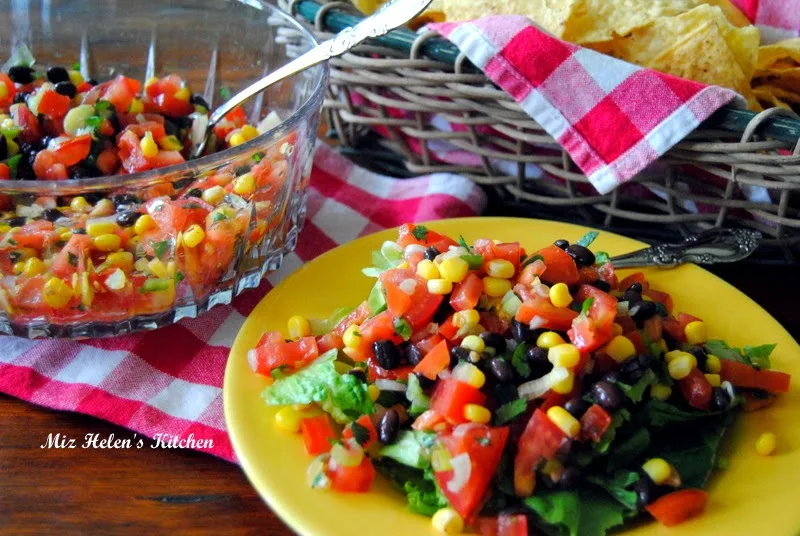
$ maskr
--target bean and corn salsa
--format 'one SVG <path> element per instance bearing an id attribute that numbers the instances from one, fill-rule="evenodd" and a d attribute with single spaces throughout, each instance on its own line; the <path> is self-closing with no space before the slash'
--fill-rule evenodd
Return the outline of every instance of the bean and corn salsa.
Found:
<path id="1" fill-rule="evenodd" d="M 256 154 L 246 166 L 230 164 L 203 176 L 185 178 L 137 189 L 129 188 L 64 196 L 0 193 L 0 308 L 13 322 L 21 324 L 44 318 L 55 324 L 95 321 L 113 322 L 134 316 L 165 312 L 183 298 L 193 302 L 208 295 L 236 257 L 260 240 L 268 230 L 264 225 L 250 226 L 253 214 L 261 221 L 269 213 L 273 197 L 282 187 L 295 134 L 290 134 L 266 151 Z M 103 82 L 84 79 L 76 67 L 53 66 L 43 70 L 21 63 L 0 74 L 0 192 L 4 181 L 83 179 L 140 172 L 183 163 L 201 138 L 209 112 L 207 101 L 175 74 L 142 82 L 120 75 Z M 206 154 L 241 145 L 280 123 L 274 112 L 255 125 L 249 124 L 242 108 L 236 108 L 215 126 Z"/>
<path id="2" fill-rule="evenodd" d="M 582 535 L 601 534 L 646 512 L 667 527 L 703 512 L 709 495 L 703 488 L 712 470 L 725 465 L 717 450 L 724 431 L 737 412 L 763 408 L 789 389 L 790 376 L 769 368 L 774 345 L 738 348 L 711 338 L 705 320 L 676 310 L 670 295 L 651 286 L 641 271 L 619 279 L 607 254 L 588 249 L 598 233 L 591 232 L 573 244 L 562 239 L 529 255 L 517 242 L 453 239 L 426 227 L 402 225 L 397 240 L 385 242 L 363 274 L 378 279 L 366 300 L 354 309 L 342 308 L 323 321 L 296 315 L 287 320 L 287 333 L 266 332 L 247 356 L 254 372 L 271 379 L 262 396 L 267 405 L 279 406 L 274 425 L 288 433 L 300 433 L 311 460 L 307 476 L 311 488 L 347 492 L 368 492 L 377 470 L 398 484 L 413 511 L 430 517 L 435 530 L 457 534 L 470 525 L 483 535 L 520 536 L 535 533 Z M 769 456 L 780 442 L 774 432 L 766 432 L 752 448 Z"/>

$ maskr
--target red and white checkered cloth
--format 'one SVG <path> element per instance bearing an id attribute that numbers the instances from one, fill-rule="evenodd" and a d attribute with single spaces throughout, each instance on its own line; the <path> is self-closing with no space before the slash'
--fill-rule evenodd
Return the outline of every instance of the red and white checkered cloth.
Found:
<path id="1" fill-rule="evenodd" d="M 729 89 L 705 85 L 634 65 L 556 38 L 532 24 L 528 18 L 516 16 L 492 16 L 472 21 L 434 24 L 430 26 L 458 46 L 475 65 L 504 90 L 566 150 L 599 192 L 605 194 L 632 178 L 690 133 L 716 110 L 737 98 L 737 94 Z"/>
<path id="2" fill-rule="evenodd" d="M 236 461 L 225 427 L 221 389 L 228 352 L 245 318 L 272 286 L 302 265 L 333 247 L 379 230 L 409 222 L 476 215 L 485 207 L 485 194 L 469 180 L 456 175 L 438 174 L 412 179 L 399 180 L 377 175 L 359 168 L 321 143 L 316 153 L 309 194 L 307 221 L 299 239 L 296 251 L 287 255 L 280 270 L 270 275 L 259 288 L 245 293 L 228 306 L 217 306 L 199 318 L 185 320 L 163 329 L 121 337 L 79 341 L 57 340 L 29 340 L 12 337 L 0 337 L 0 391 L 41 406 L 92 415 L 151 437 L 161 433 L 181 439 L 213 440 L 213 447 L 205 451 L 230 461 Z"/>
<path id="3" fill-rule="evenodd" d="M 800 36 L 800 0 L 733 0 L 733 2 L 761 31 L 762 45 L 794 37 Z"/>

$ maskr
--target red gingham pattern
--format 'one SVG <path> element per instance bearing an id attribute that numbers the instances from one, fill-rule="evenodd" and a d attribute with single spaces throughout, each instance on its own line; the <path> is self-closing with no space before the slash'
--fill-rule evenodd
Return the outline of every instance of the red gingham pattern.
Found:
<path id="1" fill-rule="evenodd" d="M 150 437 L 163 433 L 180 439 L 213 440 L 213 447 L 205 451 L 230 461 L 236 461 L 224 424 L 221 389 L 228 352 L 246 316 L 274 285 L 305 262 L 340 244 L 376 231 L 408 222 L 477 215 L 486 204 L 484 193 L 468 179 L 448 174 L 437 174 L 413 179 L 399 180 L 373 174 L 355 166 L 321 143 L 317 149 L 310 183 L 307 220 L 295 251 L 287 255 L 280 270 L 268 276 L 259 288 L 245 293 L 228 306 L 217 306 L 199 318 L 186 320 L 159 330 L 115 338 L 78 341 L 58 340 L 29 340 L 11 337 L 0 337 L 0 391 L 41 406 L 93 415 Z"/>
<path id="2" fill-rule="evenodd" d="M 555 38 L 532 24 L 526 18 L 511 16 L 492 16 L 468 22 L 434 24 L 430 26 L 454 42 L 477 67 L 515 99 L 527 113 L 561 144 L 599 192 L 605 194 L 632 178 L 680 141 L 716 110 L 735 99 L 740 106 L 745 102 L 729 89 L 705 85 L 636 66 Z"/>
<path id="3" fill-rule="evenodd" d="M 761 30 L 762 43 L 765 44 L 800 36 L 800 0 L 733 0 L 734 4 Z"/>

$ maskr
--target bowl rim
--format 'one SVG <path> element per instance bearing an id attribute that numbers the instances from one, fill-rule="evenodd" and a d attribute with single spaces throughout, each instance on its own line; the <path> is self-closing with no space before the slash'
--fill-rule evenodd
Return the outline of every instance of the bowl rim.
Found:
<path id="1" fill-rule="evenodd" d="M 259 146 L 268 138 L 278 138 L 290 132 L 305 118 L 311 115 L 313 107 L 322 102 L 329 70 L 328 61 L 308 69 L 317 71 L 313 91 L 291 115 L 272 128 L 243 144 L 178 164 L 130 174 L 120 174 L 80 179 L 52 180 L 24 180 L 0 181 L 0 194 L 25 194 L 58 195 L 67 190 L 74 192 L 85 191 L 93 191 L 132 186 L 143 187 L 164 182 L 164 176 L 196 174 L 204 168 L 214 168 L 228 160 L 232 160 L 253 150 Z M 317 38 L 299 22 L 283 10 L 264 1 L 240 0 L 232 0 L 232 2 L 263 11 L 268 11 L 270 16 L 276 16 L 299 32 L 313 48 L 319 44 Z"/>

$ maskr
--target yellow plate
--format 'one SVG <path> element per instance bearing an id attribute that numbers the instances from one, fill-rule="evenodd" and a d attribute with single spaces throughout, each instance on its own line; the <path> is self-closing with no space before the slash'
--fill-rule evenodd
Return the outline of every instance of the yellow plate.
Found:
<path id="1" fill-rule="evenodd" d="M 306 483 L 305 471 L 310 459 L 304 452 L 301 437 L 278 431 L 273 424 L 275 409 L 266 407 L 259 396 L 266 381 L 250 371 L 246 356 L 264 330 L 285 330 L 285 321 L 294 314 L 323 318 L 340 306 L 356 306 L 365 298 L 374 281 L 362 275 L 360 269 L 370 264 L 370 251 L 378 249 L 383 241 L 396 238 L 396 231 L 391 230 L 364 237 L 330 251 L 295 272 L 264 298 L 246 321 L 231 350 L 224 383 L 224 411 L 233 446 L 249 480 L 274 511 L 299 534 L 306 536 L 351 536 L 355 534 L 379 534 L 389 536 L 433 534 L 429 519 L 406 511 L 404 497 L 379 477 L 370 493 L 345 495 L 311 490 Z M 669 530 L 653 523 L 641 525 L 625 534 L 645 534 L 723 536 L 761 534 L 797 536 L 800 523 L 800 347 L 771 316 L 738 290 L 697 266 L 690 265 L 669 270 L 649 269 L 646 275 L 655 288 L 671 293 L 678 311 L 684 310 L 707 320 L 710 337 L 724 339 L 734 346 L 778 343 L 772 358 L 775 368 L 795 375 L 792 390 L 769 409 L 742 417 L 726 437 L 725 456 L 729 457 L 729 467 L 713 476 L 706 515 Z M 530 251 L 550 244 L 556 239 L 576 240 L 588 230 L 579 226 L 538 220 L 503 218 L 464 218 L 428 223 L 429 228 L 454 236 L 461 234 L 469 241 L 481 237 L 520 242 Z M 591 248 L 617 254 L 642 247 L 643 243 L 602 231 Z M 754 453 L 754 442 L 760 433 L 769 430 L 777 432 L 779 448 L 773 457 L 761 457 Z M 753 269 L 753 277 L 769 277 L 768 270 Z"/>

